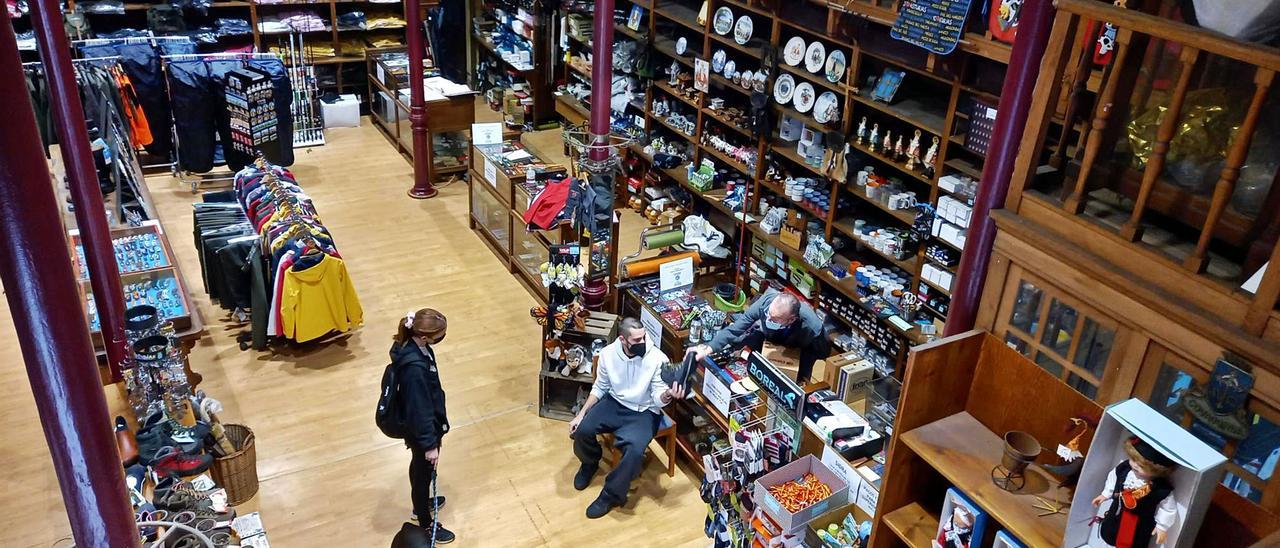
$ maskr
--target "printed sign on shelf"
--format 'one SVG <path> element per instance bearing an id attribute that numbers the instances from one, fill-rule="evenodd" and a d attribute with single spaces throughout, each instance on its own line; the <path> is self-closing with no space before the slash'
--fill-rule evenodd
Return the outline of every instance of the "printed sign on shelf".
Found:
<path id="1" fill-rule="evenodd" d="M 472 140 L 474 145 L 498 145 L 502 143 L 503 134 L 501 122 L 493 123 L 478 123 L 472 124 Z"/>
<path id="2" fill-rule="evenodd" d="M 936 54 L 947 55 L 953 52 L 960 40 L 971 0 L 903 0 L 897 18 L 891 30 L 892 37 L 918 46 Z"/>
<path id="3" fill-rule="evenodd" d="M 690 257 L 676 261 L 665 263 L 660 265 L 660 284 L 659 291 L 664 294 L 670 291 L 682 289 L 691 288 L 694 282 L 694 266 L 693 259 Z"/>

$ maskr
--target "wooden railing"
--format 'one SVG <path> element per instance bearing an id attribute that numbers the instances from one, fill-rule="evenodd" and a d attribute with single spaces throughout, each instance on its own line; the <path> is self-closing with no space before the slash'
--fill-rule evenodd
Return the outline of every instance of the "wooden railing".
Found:
<path id="1" fill-rule="evenodd" d="M 1280 181 L 1274 181 L 1257 214 L 1240 213 L 1230 205 L 1263 115 L 1280 103 L 1269 95 L 1280 64 L 1280 50 L 1236 39 L 1161 16 L 1093 0 L 1056 0 L 1057 14 L 1041 70 L 1006 208 L 1046 225 L 1056 223 L 1048 214 L 1075 219 L 1071 226 L 1090 230 L 1060 230 L 1067 239 L 1110 239 L 1107 245 L 1081 244 L 1095 251 L 1107 247 L 1165 263 L 1163 272 L 1136 272 L 1158 278 L 1150 284 L 1218 291 L 1236 312 L 1221 314 L 1253 338 L 1280 332 L 1280 317 L 1275 310 L 1280 291 Z M 1171 152 L 1188 111 L 1188 96 L 1229 69 L 1236 77 L 1223 86 L 1240 98 L 1223 109 L 1238 114 L 1221 140 L 1221 167 L 1207 176 L 1214 182 L 1202 196 L 1166 181 Z M 1160 88 L 1162 111 L 1144 159 L 1137 168 L 1116 160 L 1131 117 L 1146 104 L 1154 86 Z M 1104 21 L 1116 27 L 1113 54 L 1105 65 L 1093 62 L 1093 44 Z M 1270 264 L 1254 294 L 1239 289 L 1238 285 L 1269 258 Z M 1143 239 L 1152 226 L 1161 228 L 1163 244 L 1171 233 L 1181 239 L 1178 245 L 1156 246 Z M 1159 66 L 1166 53 L 1176 51 L 1176 61 Z M 1175 281 L 1166 275 L 1171 269 L 1188 279 Z M 1205 275 L 1212 261 L 1221 261 L 1212 276 Z M 1200 308 L 1213 309 L 1208 299 L 1200 300 Z M 1174 74 L 1178 76 L 1157 79 L 1156 73 Z"/>

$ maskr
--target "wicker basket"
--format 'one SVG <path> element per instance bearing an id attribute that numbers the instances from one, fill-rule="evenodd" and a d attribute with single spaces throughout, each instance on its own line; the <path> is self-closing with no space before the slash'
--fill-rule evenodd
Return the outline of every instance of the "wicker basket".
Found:
<path id="1" fill-rule="evenodd" d="M 229 504 L 238 505 L 248 501 L 257 493 L 259 486 L 256 468 L 256 452 L 253 432 L 246 426 L 235 424 L 224 424 L 226 438 L 236 450 L 225 457 L 216 458 L 213 463 L 211 469 L 213 479 L 226 490 Z"/>

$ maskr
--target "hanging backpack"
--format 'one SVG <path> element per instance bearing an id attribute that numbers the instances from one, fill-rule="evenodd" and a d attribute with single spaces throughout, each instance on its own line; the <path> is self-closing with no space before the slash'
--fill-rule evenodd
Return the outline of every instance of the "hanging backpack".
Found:
<path id="1" fill-rule="evenodd" d="M 93 36 L 91 26 L 84 13 L 78 5 L 69 10 L 64 12 L 64 29 L 69 39 L 74 40 L 87 39 Z"/>

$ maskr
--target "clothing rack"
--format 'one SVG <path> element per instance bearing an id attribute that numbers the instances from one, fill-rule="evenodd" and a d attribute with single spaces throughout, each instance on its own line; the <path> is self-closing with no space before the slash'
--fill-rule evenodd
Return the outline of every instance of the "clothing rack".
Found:
<path id="1" fill-rule="evenodd" d="M 192 193 L 197 192 L 200 188 L 201 183 L 232 182 L 235 178 L 236 173 L 228 168 L 224 173 L 217 173 L 205 174 L 197 173 L 189 174 L 182 170 L 179 159 L 180 149 L 176 120 L 171 124 L 174 147 L 174 161 L 171 167 L 172 176 L 180 181 L 189 185 Z M 271 53 L 224 53 L 160 55 L 162 69 L 165 74 L 165 88 L 168 93 L 168 63 L 176 61 L 206 61 L 268 59 L 277 59 L 283 63 L 283 59 L 277 54 Z M 172 102 L 172 94 L 169 101 Z M 171 112 L 171 117 L 175 114 Z"/>
<path id="2" fill-rule="evenodd" d="M 112 61 L 120 61 L 120 55 L 115 55 L 113 56 L 106 56 L 87 58 L 82 58 L 72 59 L 73 63 L 85 62 Z M 22 67 L 35 66 L 43 66 L 43 61 L 33 61 L 31 62 L 26 62 L 22 63 Z"/>
<path id="3" fill-rule="evenodd" d="M 110 38 L 86 39 L 74 40 L 70 43 L 75 46 L 88 45 L 86 46 L 111 44 L 141 44 L 152 43 L 158 41 L 167 41 L 171 40 L 184 41 L 192 41 L 192 38 L 185 36 L 155 36 L 148 30 L 149 36 L 141 37 L 132 37 Z"/>

